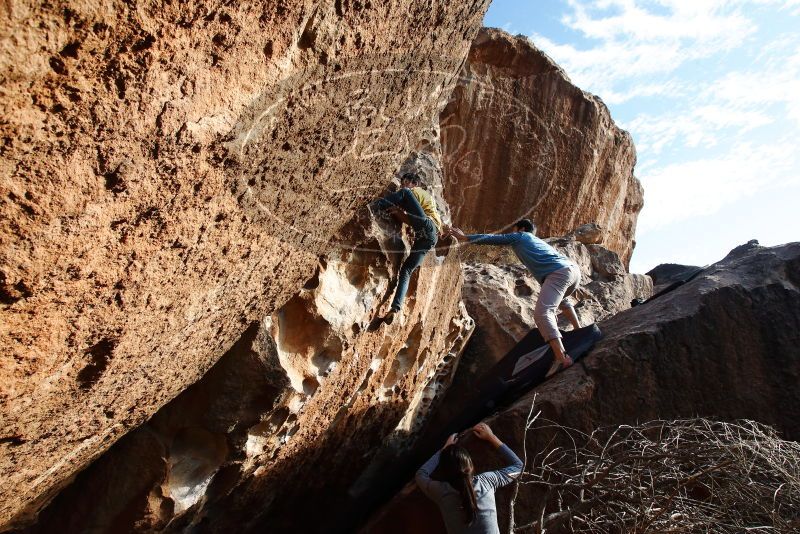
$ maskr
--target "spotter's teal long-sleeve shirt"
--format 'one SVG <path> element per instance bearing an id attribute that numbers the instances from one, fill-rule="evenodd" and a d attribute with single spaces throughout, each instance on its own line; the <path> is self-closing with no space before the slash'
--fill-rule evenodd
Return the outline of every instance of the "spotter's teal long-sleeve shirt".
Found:
<path id="1" fill-rule="evenodd" d="M 498 246 L 509 245 L 520 260 L 541 284 L 547 275 L 555 271 L 573 264 L 569 259 L 561 254 L 543 240 L 528 232 L 516 232 L 504 234 L 472 234 L 467 236 L 470 243 L 482 245 L 493 245 Z"/>

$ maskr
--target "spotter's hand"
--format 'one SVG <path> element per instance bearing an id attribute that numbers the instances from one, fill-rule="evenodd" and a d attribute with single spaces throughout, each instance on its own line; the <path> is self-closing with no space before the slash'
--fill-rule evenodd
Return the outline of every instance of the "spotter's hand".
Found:
<path id="1" fill-rule="evenodd" d="M 450 230 L 450 235 L 454 236 L 458 241 L 468 241 L 468 238 L 464 232 L 460 229 L 456 227 L 451 227 Z"/>

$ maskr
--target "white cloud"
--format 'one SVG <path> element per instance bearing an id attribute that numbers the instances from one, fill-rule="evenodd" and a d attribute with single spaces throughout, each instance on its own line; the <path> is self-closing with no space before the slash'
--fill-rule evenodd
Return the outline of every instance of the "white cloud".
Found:
<path id="1" fill-rule="evenodd" d="M 800 124 L 800 34 L 773 35 L 756 25 L 756 7 L 787 10 L 785 16 L 792 16 L 800 0 L 566 0 L 570 10 L 561 23 L 584 37 L 590 46 L 556 42 L 536 34 L 531 38 L 560 64 L 577 84 L 623 110 L 626 103 L 641 97 L 651 97 L 647 104 L 628 109 L 642 110 L 621 125 L 634 135 L 639 159 L 637 170 L 645 189 L 645 207 L 638 222 L 638 237 L 671 224 L 718 212 L 726 205 L 751 195 L 754 191 L 800 181 L 800 156 L 796 156 L 796 132 L 788 132 L 786 116 Z M 660 105 L 651 105 L 658 96 Z M 761 139 L 762 145 L 749 140 Z"/>
<path id="2" fill-rule="evenodd" d="M 736 10 L 717 0 L 660 0 L 648 2 L 631 0 L 601 0 L 589 1 L 567 0 L 573 11 L 561 20 L 566 26 L 599 43 L 591 48 L 579 48 L 571 44 L 559 44 L 539 34 L 532 34 L 531 39 L 557 61 L 567 72 L 576 84 L 598 94 L 612 103 L 643 95 L 635 90 L 619 91 L 614 87 L 621 81 L 638 80 L 645 76 L 671 73 L 687 61 L 706 58 L 741 45 L 756 29 L 753 23 Z M 661 15 L 645 6 L 659 7 L 667 12 Z"/>
<path id="3" fill-rule="evenodd" d="M 583 2 L 576 0 L 569 0 L 569 5 L 574 8 L 573 14 L 566 16 L 562 22 L 567 26 L 583 33 L 586 37 L 610 41 L 625 36 L 641 41 L 659 42 L 684 39 L 717 47 L 729 47 L 738 43 L 742 36 L 752 31 L 750 21 L 735 10 L 726 9 L 726 3 L 718 0 L 662 0 L 654 2 L 637 2 L 633 0 L 597 0 L 593 2 Z M 646 8 L 648 4 L 654 7 L 660 7 L 667 10 L 667 14 L 660 15 Z M 601 13 L 593 16 L 592 11 Z"/>
<path id="4" fill-rule="evenodd" d="M 669 44 L 655 43 L 643 43 L 608 41 L 595 48 L 581 50 L 569 44 L 561 45 L 539 35 L 535 35 L 530 38 L 560 65 L 564 68 L 574 83 L 601 96 L 612 92 L 617 82 L 659 73 L 670 72 L 689 58 L 692 53 L 688 48 L 682 48 L 676 43 Z"/>
<path id="5" fill-rule="evenodd" d="M 631 121 L 621 125 L 626 129 L 633 132 L 638 152 L 643 155 L 644 160 L 656 157 L 668 146 L 682 146 L 692 148 L 717 146 L 720 142 L 743 136 L 753 129 L 772 123 L 774 119 L 762 111 L 741 109 L 734 105 L 722 105 L 710 103 L 690 104 L 688 109 L 681 107 L 673 111 L 656 115 L 652 114 L 640 114 Z"/>
<path id="6" fill-rule="evenodd" d="M 784 140 L 774 145 L 757 145 L 746 143 L 735 144 L 725 156 L 673 163 L 653 170 L 641 178 L 645 191 L 645 206 L 637 226 L 637 233 L 639 237 L 670 224 L 717 212 L 725 205 L 752 194 L 756 190 L 777 188 L 800 183 L 799 160 L 792 140 Z"/>
<path id="7" fill-rule="evenodd" d="M 686 95 L 686 85 L 676 80 L 669 80 L 664 82 L 656 82 L 635 84 L 631 87 L 627 87 L 619 91 L 613 88 L 603 93 L 602 99 L 609 104 L 622 104 L 634 98 L 641 97 L 657 97 L 655 96 L 675 98 Z"/>
<path id="8" fill-rule="evenodd" d="M 650 166 L 666 148 L 708 148 L 743 141 L 757 128 L 769 125 L 776 125 L 781 128 L 779 135 L 786 129 L 785 117 L 800 125 L 800 38 L 794 37 L 791 43 L 784 42 L 781 46 L 783 54 L 775 46 L 768 46 L 775 54 L 766 57 L 751 70 L 726 72 L 718 79 L 696 85 L 693 96 L 689 91 L 668 93 L 676 103 L 667 111 L 642 113 L 621 125 L 634 135 L 642 166 Z M 787 58 L 787 48 L 792 52 Z"/>
<path id="9" fill-rule="evenodd" d="M 780 104 L 786 107 L 786 115 L 800 125 L 800 39 L 795 39 L 796 52 L 789 57 L 781 56 L 779 61 L 772 56 L 767 64 L 759 69 L 729 72 L 705 89 L 701 96 L 706 99 L 730 103 L 740 108 Z"/>

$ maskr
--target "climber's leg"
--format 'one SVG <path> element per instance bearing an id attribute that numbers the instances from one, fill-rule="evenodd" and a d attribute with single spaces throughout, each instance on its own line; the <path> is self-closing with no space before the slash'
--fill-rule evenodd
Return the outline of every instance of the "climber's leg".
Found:
<path id="1" fill-rule="evenodd" d="M 390 313 L 386 318 L 388 323 L 393 317 L 393 315 L 401 309 L 406 296 L 410 279 L 413 273 L 423 261 L 425 254 L 435 246 L 437 240 L 435 228 L 432 221 L 428 218 L 425 224 L 420 230 L 415 232 L 417 234 L 410 253 L 402 265 L 398 277 L 398 283 L 390 309 Z"/>
<path id="2" fill-rule="evenodd" d="M 559 306 L 560 311 L 565 315 L 572 325 L 574 329 L 580 328 L 579 319 L 569 297 L 574 294 L 578 287 L 580 280 L 580 272 L 576 265 L 574 268 L 577 271 L 574 282 L 566 291 L 563 299 Z"/>
<path id="3" fill-rule="evenodd" d="M 377 207 L 380 209 L 386 209 L 392 206 L 397 206 L 406 212 L 410 218 L 406 221 L 416 231 L 424 225 L 427 216 L 416 198 L 408 188 L 401 188 L 401 189 L 377 201 Z"/>
<path id="4" fill-rule="evenodd" d="M 556 316 L 556 311 L 563 301 L 567 291 L 573 291 L 581 277 L 577 267 L 571 266 L 560 269 L 549 274 L 542 285 L 541 291 L 534 310 L 534 319 L 544 340 L 548 342 L 554 353 L 554 359 L 553 364 L 548 372 L 548 377 L 561 369 L 568 367 L 572 364 L 572 360 L 566 353 L 561 340 L 561 334 L 557 327 Z"/>

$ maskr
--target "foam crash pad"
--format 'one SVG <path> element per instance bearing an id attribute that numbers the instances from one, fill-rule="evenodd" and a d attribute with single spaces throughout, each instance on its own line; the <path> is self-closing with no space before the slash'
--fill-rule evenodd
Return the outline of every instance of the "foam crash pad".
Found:
<path id="1" fill-rule="evenodd" d="M 507 355 L 482 377 L 476 386 L 476 392 L 463 411 L 446 425 L 442 433 L 445 436 L 472 426 L 493 412 L 500 406 L 508 405 L 516 400 L 526 392 L 545 381 L 547 373 L 554 359 L 553 351 L 544 340 L 536 328 L 525 336 Z M 598 340 L 602 339 L 602 333 L 596 323 L 586 327 L 562 333 L 562 339 L 566 352 L 576 362 L 586 355 Z"/>

